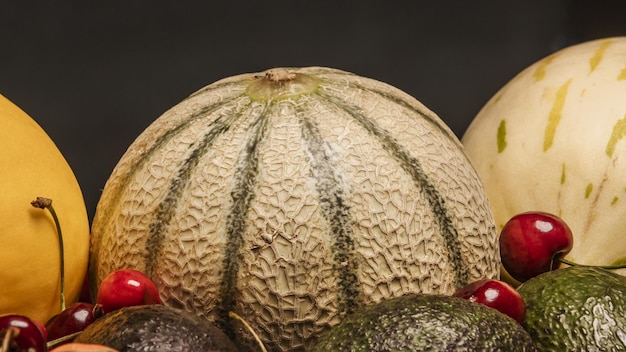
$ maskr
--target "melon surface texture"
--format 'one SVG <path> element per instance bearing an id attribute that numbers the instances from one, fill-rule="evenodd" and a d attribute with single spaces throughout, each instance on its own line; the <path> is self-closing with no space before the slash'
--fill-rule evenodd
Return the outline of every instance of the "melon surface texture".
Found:
<path id="1" fill-rule="evenodd" d="M 335 69 L 314 67 L 271 70 L 226 78 L 197 91 L 155 120 L 131 145 L 108 179 L 93 220 L 90 271 L 93 288 L 112 270 L 131 267 L 143 271 L 157 283 L 165 304 L 191 311 L 215 321 L 242 344 L 251 338 L 227 313 L 232 310 L 245 319 L 261 337 L 268 348 L 275 351 L 303 350 L 318 336 L 358 307 L 408 293 L 449 293 L 475 279 L 498 277 L 500 263 L 495 223 L 480 180 L 463 151 L 462 145 L 441 119 L 415 99 L 390 85 Z"/>
<path id="2" fill-rule="evenodd" d="M 626 242 L 624 238 L 626 223 L 626 79 L 626 37 L 613 37 L 586 42 L 563 49 L 533 64 L 521 72 L 497 92 L 478 113 L 463 136 L 462 141 L 485 186 L 498 228 L 515 214 L 527 211 L 546 211 L 562 217 L 573 231 L 574 246 L 567 259 L 586 265 L 606 265 L 626 262 Z"/>

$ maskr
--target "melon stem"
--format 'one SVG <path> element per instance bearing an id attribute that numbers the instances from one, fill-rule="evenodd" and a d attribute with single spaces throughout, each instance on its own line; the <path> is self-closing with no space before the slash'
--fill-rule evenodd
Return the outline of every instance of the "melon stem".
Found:
<path id="1" fill-rule="evenodd" d="M 53 219 L 55 224 L 58 237 L 60 258 L 60 307 L 61 311 L 64 311 L 66 307 L 65 292 L 65 279 L 64 256 L 64 249 L 63 238 L 60 223 L 57 215 L 52 204 L 52 200 L 48 198 L 42 197 L 36 197 L 38 198 L 30 203 L 34 207 L 42 209 L 47 209 L 50 213 Z"/>
<path id="2" fill-rule="evenodd" d="M 591 266 L 609 270 L 623 269 L 626 268 L 626 264 L 610 265 L 585 265 L 576 263 L 571 261 L 564 258 L 560 258 L 559 260 L 560 262 L 569 266 Z"/>
<path id="3" fill-rule="evenodd" d="M 298 97 L 298 96 L 311 93 L 317 90 L 320 83 L 320 79 L 314 76 L 303 73 L 294 72 L 284 68 L 269 69 L 264 75 L 255 75 L 246 88 L 246 93 L 251 100 L 255 101 L 266 102 L 274 100 L 279 100 Z"/>

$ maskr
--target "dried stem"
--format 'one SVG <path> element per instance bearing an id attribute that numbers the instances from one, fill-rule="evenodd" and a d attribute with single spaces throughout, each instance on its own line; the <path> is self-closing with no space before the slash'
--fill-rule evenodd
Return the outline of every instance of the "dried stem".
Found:
<path id="1" fill-rule="evenodd" d="M 55 223 L 57 233 L 58 237 L 60 258 L 60 305 L 61 311 L 64 311 L 66 307 L 65 292 L 65 274 L 64 253 L 64 249 L 63 238 L 60 223 L 56 213 L 52 204 L 52 200 L 48 198 L 42 197 L 36 197 L 38 198 L 30 203 L 34 207 L 42 209 L 47 209 L 50 213 Z"/>
<path id="2" fill-rule="evenodd" d="M 15 327 L 10 327 L 5 330 L 5 334 L 2 342 L 2 346 L 0 348 L 0 352 L 9 352 L 10 350 L 10 345 L 14 338 L 15 337 L 19 334 L 19 329 Z"/>
<path id="3" fill-rule="evenodd" d="M 47 342 L 47 347 L 48 349 L 52 349 L 62 344 L 67 343 L 73 341 L 76 337 L 82 333 L 82 329 L 81 331 L 75 332 L 61 337 Z"/>
<path id="4" fill-rule="evenodd" d="M 594 265 L 594 267 L 603 268 L 601 269 L 611 270 L 622 269 L 626 268 L 626 264 L 619 264 L 617 265 Z M 558 260 L 562 263 L 567 265 L 570 266 L 592 266 L 590 265 L 579 264 L 571 261 L 564 258 L 559 258 Z"/>
<path id="5" fill-rule="evenodd" d="M 264 345 L 260 338 L 256 333 L 252 327 L 240 316 L 234 312 L 230 311 L 229 310 L 228 316 L 229 314 L 229 317 L 240 321 L 244 326 L 253 336 L 256 341 L 259 345 L 261 349 L 262 352 L 267 352 L 267 350 Z"/>

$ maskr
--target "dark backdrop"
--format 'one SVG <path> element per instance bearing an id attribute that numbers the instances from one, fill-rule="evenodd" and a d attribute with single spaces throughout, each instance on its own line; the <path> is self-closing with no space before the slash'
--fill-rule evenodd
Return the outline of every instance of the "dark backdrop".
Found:
<path id="1" fill-rule="evenodd" d="M 262 71 L 271 67 L 320 65 L 342 69 L 390 83 L 414 96 L 442 117 L 459 137 L 483 104 L 504 84 L 522 69 L 552 52 L 570 44 L 605 36 L 626 35 L 626 1 L 567 1 L 563 0 L 523 1 L 366 1 L 187 1 L 0 1 L 0 92 L 37 120 L 57 144 L 74 170 L 83 190 L 90 218 L 94 212 L 102 187 L 121 155 L 143 129 L 163 112 L 194 91 L 221 78 L 241 73 Z"/>

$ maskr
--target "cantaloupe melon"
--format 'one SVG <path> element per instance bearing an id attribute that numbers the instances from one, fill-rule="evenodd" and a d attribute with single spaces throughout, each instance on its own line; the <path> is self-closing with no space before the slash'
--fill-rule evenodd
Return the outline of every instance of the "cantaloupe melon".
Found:
<path id="1" fill-rule="evenodd" d="M 361 306 L 413 292 L 449 293 L 475 279 L 498 277 L 500 264 L 495 224 L 481 183 L 459 141 L 441 119 L 414 98 L 389 85 L 335 69 L 312 67 L 269 70 L 263 73 L 241 75 L 220 80 L 196 92 L 157 119 L 131 145 L 110 176 L 98 204 L 92 228 L 91 275 L 94 287 L 112 270 L 131 267 L 143 271 L 156 282 L 165 303 L 217 320 L 231 334 L 238 334 L 227 314 L 231 310 L 246 319 L 271 350 L 301 350 L 319 335 Z"/>

